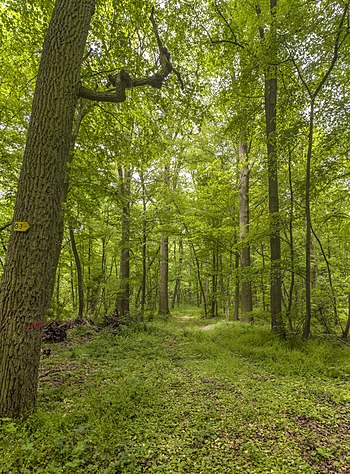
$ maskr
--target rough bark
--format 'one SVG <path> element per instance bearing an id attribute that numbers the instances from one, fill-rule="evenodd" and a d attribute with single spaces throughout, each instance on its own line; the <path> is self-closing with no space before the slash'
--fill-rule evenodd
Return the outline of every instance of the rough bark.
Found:
<path id="1" fill-rule="evenodd" d="M 240 231 L 240 239 L 242 246 L 240 254 L 240 265 L 242 270 L 241 291 L 241 303 L 242 319 L 245 321 L 252 321 L 252 316 L 251 314 L 253 309 L 252 298 L 252 291 L 250 275 L 248 273 L 251 265 L 250 250 L 250 246 L 247 240 L 249 233 L 249 179 L 250 171 L 248 163 L 248 154 L 246 144 L 241 142 L 239 146 L 240 172 L 240 190 L 239 209 Z"/>
<path id="2" fill-rule="evenodd" d="M 34 408 L 36 399 L 38 370 L 42 332 L 40 325 L 44 322 L 52 294 L 62 238 L 62 204 L 63 200 L 74 113 L 80 89 L 80 69 L 87 35 L 94 8 L 94 2 L 90 0 L 57 0 L 44 43 L 37 81 L 23 162 L 19 180 L 14 216 L 14 221 L 27 221 L 31 227 L 24 233 L 12 230 L 1 287 L 0 304 L 0 416 L 22 417 Z"/>
<path id="3" fill-rule="evenodd" d="M 276 147 L 276 116 L 277 94 L 277 65 L 276 24 L 275 16 L 277 0 L 270 0 L 271 24 L 271 44 L 270 49 L 271 59 L 265 71 L 265 85 L 264 89 L 267 150 L 268 178 L 268 190 L 270 222 L 270 255 L 271 259 L 270 282 L 270 301 L 271 323 L 272 329 L 279 333 L 283 332 L 283 326 L 281 310 L 282 299 L 281 257 L 279 210 L 278 171 L 278 159 Z M 260 35 L 263 40 L 265 36 L 265 32 L 260 29 Z"/>

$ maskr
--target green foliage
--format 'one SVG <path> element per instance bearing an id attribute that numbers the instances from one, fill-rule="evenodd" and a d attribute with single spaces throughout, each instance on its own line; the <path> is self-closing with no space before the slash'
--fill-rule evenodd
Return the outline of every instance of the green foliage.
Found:
<path id="1" fill-rule="evenodd" d="M 38 411 L 25 423 L 15 423 L 9 419 L 2 419 L 0 425 L 0 471 L 13 474 L 30 472 L 55 473 L 85 472 L 124 473 L 190 472 L 315 473 L 326 469 L 341 472 L 349 463 L 349 435 L 345 427 L 348 421 L 348 407 L 349 347 L 333 346 L 330 342 L 313 340 L 303 344 L 300 339 L 279 340 L 263 325 L 250 326 L 219 320 L 201 320 L 191 309 L 176 318 L 148 323 L 142 331 L 124 331 L 116 336 L 106 329 L 98 333 L 80 326 L 70 332 L 68 343 L 51 345 L 52 357 L 41 361 Z"/>

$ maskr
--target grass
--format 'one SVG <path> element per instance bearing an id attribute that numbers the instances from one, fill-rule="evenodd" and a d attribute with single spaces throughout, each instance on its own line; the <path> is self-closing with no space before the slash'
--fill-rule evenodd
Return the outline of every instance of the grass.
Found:
<path id="1" fill-rule="evenodd" d="M 17 424 L 5 418 L 0 425 L 0 473 L 7 473 L 204 473 L 350 473 L 350 386 L 350 349 L 319 341 L 302 342 L 297 339 L 282 342 L 265 327 L 245 325 L 225 321 L 201 320 L 191 313 L 164 321 L 155 321 L 114 334 L 109 330 L 98 331 L 81 327 L 71 331 L 68 343 L 51 345 L 52 356 L 42 360 L 37 411 L 26 423 Z"/>

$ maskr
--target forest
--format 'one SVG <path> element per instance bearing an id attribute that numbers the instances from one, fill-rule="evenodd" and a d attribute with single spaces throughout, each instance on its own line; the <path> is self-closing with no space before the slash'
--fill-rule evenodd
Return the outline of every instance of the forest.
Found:
<path id="1" fill-rule="evenodd" d="M 350 1 L 344 0 L 79 0 L 7 0 L 0 5 L 0 473 L 53 472 L 158 473 L 350 473 L 350 433 L 349 429 L 350 231 Z"/>

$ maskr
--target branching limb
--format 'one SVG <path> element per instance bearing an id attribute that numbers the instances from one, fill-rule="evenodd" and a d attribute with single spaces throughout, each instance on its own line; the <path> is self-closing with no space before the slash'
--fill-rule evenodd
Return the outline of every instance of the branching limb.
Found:
<path id="1" fill-rule="evenodd" d="M 160 38 L 157 25 L 154 18 L 154 8 L 152 8 L 150 19 L 155 37 L 157 41 L 159 52 L 160 70 L 153 75 L 141 78 L 133 78 L 126 71 L 122 70 L 116 75 L 108 75 L 109 82 L 108 85 L 114 86 L 114 91 L 96 91 L 81 85 L 80 92 L 80 97 L 94 101 L 118 103 L 126 101 L 126 89 L 130 88 L 147 86 L 148 85 L 154 88 L 160 89 L 162 86 L 166 78 L 173 72 L 177 77 L 183 90 L 184 85 L 180 73 L 174 69 L 170 59 L 170 54 L 168 50 L 163 44 Z"/>
<path id="2" fill-rule="evenodd" d="M 237 36 L 232 27 L 230 23 L 224 15 L 220 9 L 216 1 L 214 2 L 215 8 L 218 14 L 223 21 L 226 26 L 229 30 L 233 38 L 233 41 L 230 42 L 241 48 L 244 49 L 244 47 L 238 40 Z"/>

